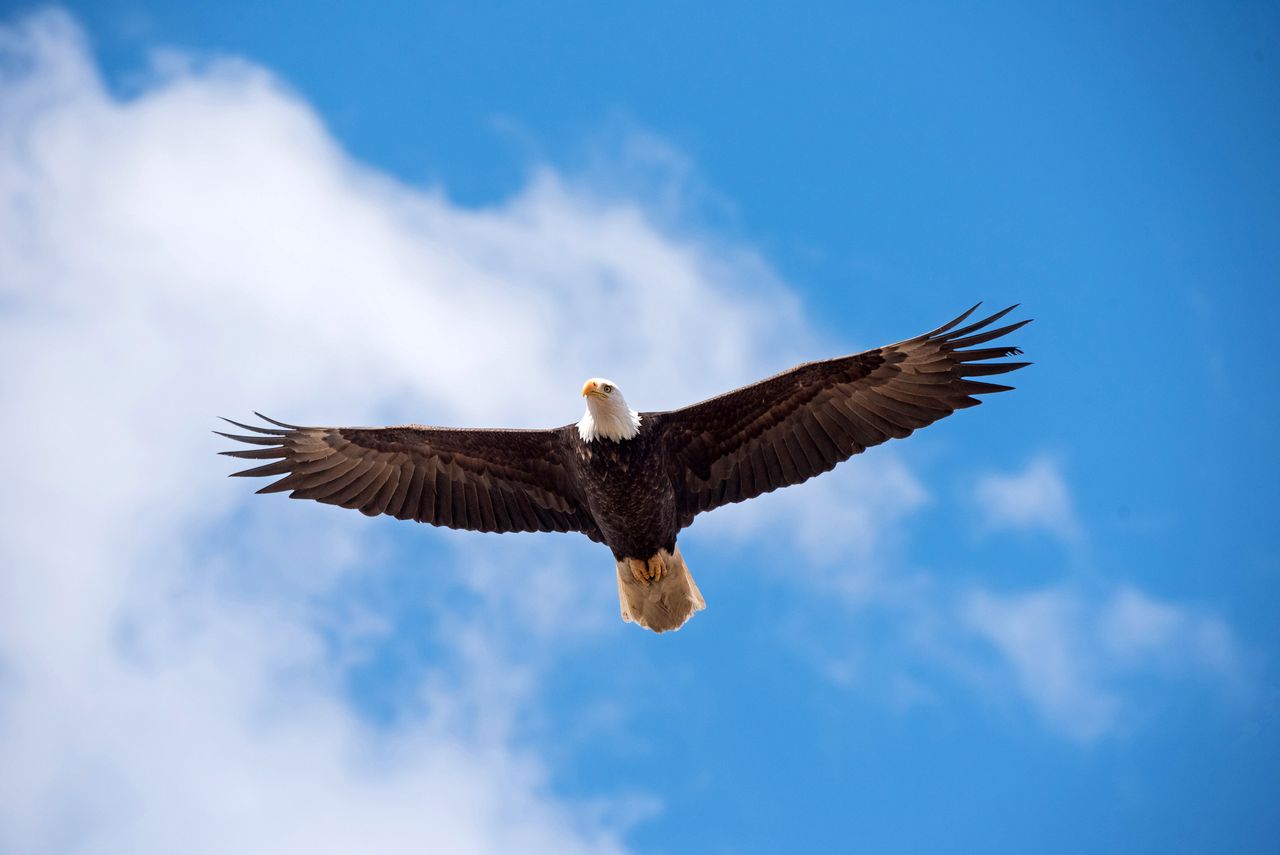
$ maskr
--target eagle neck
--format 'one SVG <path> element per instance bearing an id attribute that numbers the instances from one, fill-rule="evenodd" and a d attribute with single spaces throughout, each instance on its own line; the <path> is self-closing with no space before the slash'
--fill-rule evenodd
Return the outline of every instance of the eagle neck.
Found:
<path id="1" fill-rule="evenodd" d="M 596 439 L 606 439 L 616 442 L 633 438 L 638 434 L 641 420 L 639 414 L 629 408 L 623 401 L 619 406 L 610 401 L 594 405 L 589 401 L 587 408 L 577 427 L 580 438 L 586 443 Z"/>

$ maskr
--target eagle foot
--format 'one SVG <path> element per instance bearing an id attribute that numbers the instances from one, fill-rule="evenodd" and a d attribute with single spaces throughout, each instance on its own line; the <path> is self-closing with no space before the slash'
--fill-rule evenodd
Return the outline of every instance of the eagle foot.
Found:
<path id="1" fill-rule="evenodd" d="M 626 559 L 632 575 L 636 582 L 644 584 L 649 584 L 659 581 L 665 573 L 665 566 L 659 554 L 656 554 L 647 560 L 632 558 Z"/>

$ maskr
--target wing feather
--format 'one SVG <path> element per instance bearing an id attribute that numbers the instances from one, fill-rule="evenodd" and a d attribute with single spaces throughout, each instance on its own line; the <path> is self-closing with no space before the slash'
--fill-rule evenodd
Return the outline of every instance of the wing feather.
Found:
<path id="1" fill-rule="evenodd" d="M 409 490 L 413 481 L 417 467 L 411 458 L 406 455 L 399 465 L 399 475 L 395 489 L 382 512 L 389 515 L 398 517 L 405 502 Z"/>
<path id="2" fill-rule="evenodd" d="M 384 460 L 376 459 L 370 462 L 363 475 L 359 477 L 348 487 L 339 493 L 335 501 L 336 504 L 353 509 L 359 508 L 372 496 L 372 492 L 376 491 L 378 479 L 386 474 L 387 464 Z"/>
<path id="3" fill-rule="evenodd" d="M 381 487 L 371 501 L 360 507 L 361 512 L 369 516 L 374 516 L 386 513 L 402 477 L 404 463 L 403 455 L 398 455 L 399 459 L 388 464 L 388 471 L 382 482 Z"/>
<path id="4" fill-rule="evenodd" d="M 893 438 L 902 438 L 958 410 L 979 404 L 977 397 L 1013 388 L 972 378 L 1004 374 L 1026 367 L 1030 362 L 992 362 L 1022 353 L 1013 346 L 978 347 L 1022 328 L 1029 320 L 992 327 L 1017 307 L 1010 307 L 976 321 L 969 320 L 979 306 L 973 307 L 937 329 L 903 342 L 836 359 L 807 363 L 762 381 L 678 411 L 644 414 L 657 422 L 667 454 L 668 473 L 676 490 L 681 527 L 688 525 L 697 513 L 807 480 L 855 454 Z"/>
<path id="5" fill-rule="evenodd" d="M 467 430 L 412 425 L 386 428 L 297 427 L 257 414 L 269 427 L 228 421 L 246 433 L 220 435 L 250 445 L 250 449 L 222 452 L 231 457 L 263 462 L 234 474 L 243 477 L 282 476 L 257 492 L 289 492 L 292 498 L 310 499 L 355 509 L 370 516 L 382 514 L 443 526 L 485 531 L 579 531 L 598 541 L 602 538 L 568 463 L 567 428 L 541 431 L 511 430 Z"/>

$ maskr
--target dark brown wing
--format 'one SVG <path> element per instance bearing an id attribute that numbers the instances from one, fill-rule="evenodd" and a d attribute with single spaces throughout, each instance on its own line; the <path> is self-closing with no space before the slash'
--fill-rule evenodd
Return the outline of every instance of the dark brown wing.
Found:
<path id="1" fill-rule="evenodd" d="M 986 328 L 1016 306 L 964 327 L 956 328 L 972 314 L 977 305 L 948 324 L 916 338 L 850 356 L 803 364 L 767 379 L 680 410 L 648 415 L 658 421 L 668 456 L 669 473 L 676 492 L 681 527 L 687 526 L 696 514 L 807 480 L 858 453 L 891 438 L 901 438 L 962 408 L 981 403 L 973 396 L 1013 388 L 970 378 L 1009 372 L 1031 363 L 986 361 L 1022 353 L 1017 348 L 1006 346 L 961 350 L 989 342 L 1030 322 L 1024 321 L 993 329 Z"/>
<path id="2" fill-rule="evenodd" d="M 411 426 L 376 428 L 298 427 L 258 416 L 278 427 L 266 428 L 230 422 L 257 435 L 220 434 L 261 448 L 223 452 L 234 457 L 275 461 L 240 472 L 236 476 L 285 476 L 257 491 L 261 493 L 291 491 L 291 498 L 311 499 L 354 509 L 371 516 L 381 514 L 460 529 L 496 532 L 531 531 L 579 531 L 598 541 L 601 537 L 578 487 L 564 464 L 565 430 L 477 430 Z"/>

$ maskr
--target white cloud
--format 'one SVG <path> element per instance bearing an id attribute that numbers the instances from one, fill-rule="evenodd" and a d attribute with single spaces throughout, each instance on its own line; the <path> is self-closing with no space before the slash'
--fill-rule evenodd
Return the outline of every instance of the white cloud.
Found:
<path id="1" fill-rule="evenodd" d="M 906 519 L 930 499 L 923 485 L 891 449 L 877 448 L 839 469 L 806 483 L 803 490 L 781 490 L 749 502 L 727 506 L 699 519 L 697 528 L 691 529 L 690 536 L 700 543 L 751 544 L 754 552 L 769 545 L 760 543 L 762 532 L 785 531 L 788 537 L 774 562 L 786 576 L 827 590 L 834 589 L 853 601 L 863 600 L 880 581 L 882 557 L 891 551 Z M 796 573 L 797 563 L 804 565 L 804 573 Z"/>
<path id="2" fill-rule="evenodd" d="M 0 848 L 6 851 L 183 852 L 612 852 L 622 849 L 616 819 L 636 806 L 575 805 L 554 797 L 553 772 L 514 733 L 538 701 L 536 675 L 561 638 L 592 633 L 617 614 L 607 575 L 608 553 L 561 538 L 466 539 L 471 574 L 439 566 L 442 593 L 437 665 L 422 675 L 421 698 L 394 727 L 372 725 L 344 699 L 343 669 L 390 628 L 358 601 L 343 602 L 346 581 L 383 567 L 387 530 L 353 514 L 249 496 L 244 482 L 227 482 L 210 418 L 257 408 L 294 421 L 564 424 L 578 417 L 577 385 L 590 373 L 626 378 L 629 399 L 652 409 L 678 405 L 775 368 L 804 329 L 794 299 L 750 251 L 676 235 L 655 225 L 640 205 L 606 198 L 547 169 L 505 205 L 470 211 L 361 167 L 339 150 L 310 109 L 258 67 L 224 60 L 194 68 L 166 60 L 165 76 L 125 103 L 108 95 L 71 20 L 45 13 L 0 31 L 0 394 L 7 477 L 0 506 Z M 492 569 L 518 561 L 531 565 L 518 583 Z"/>
<path id="3" fill-rule="evenodd" d="M 979 480 L 974 495 L 986 528 L 990 530 L 1015 529 L 1044 530 L 1067 542 L 1080 538 L 1081 530 L 1074 511 L 1069 490 L 1057 464 L 1049 457 L 1037 457 L 1023 471 L 1012 475 L 988 474 Z"/>
<path id="4" fill-rule="evenodd" d="M 1076 588 L 1055 587 L 1022 594 L 1002 595 L 981 591 L 969 593 L 961 602 L 961 620 L 967 629 L 994 647 L 1013 674 L 1021 690 L 1050 726 L 1083 743 L 1125 727 L 1136 708 L 1126 688 L 1139 679 L 1162 675 L 1167 679 L 1206 678 L 1231 687 L 1239 683 L 1240 655 L 1230 632 L 1220 619 L 1191 608 L 1161 602 L 1133 588 L 1123 587 L 1093 595 Z"/>
<path id="5" fill-rule="evenodd" d="M 1243 685 L 1241 655 L 1229 627 L 1219 618 L 1194 608 L 1161 601 L 1130 585 L 1116 585 L 1100 590 L 1096 586 L 1060 585 L 1014 596 L 972 591 L 961 599 L 961 632 L 968 630 L 994 647 L 1013 674 L 1022 693 L 1051 727 L 1083 743 L 1129 727 L 1139 715 L 1136 686 L 1151 679 L 1209 678 L 1231 691 Z M 1020 472 L 1009 475 L 990 474 L 980 480 L 974 493 L 987 530 L 1014 529 L 1046 531 L 1068 545 L 1080 543 L 1085 535 L 1074 510 L 1070 492 L 1056 462 L 1041 455 Z"/>

